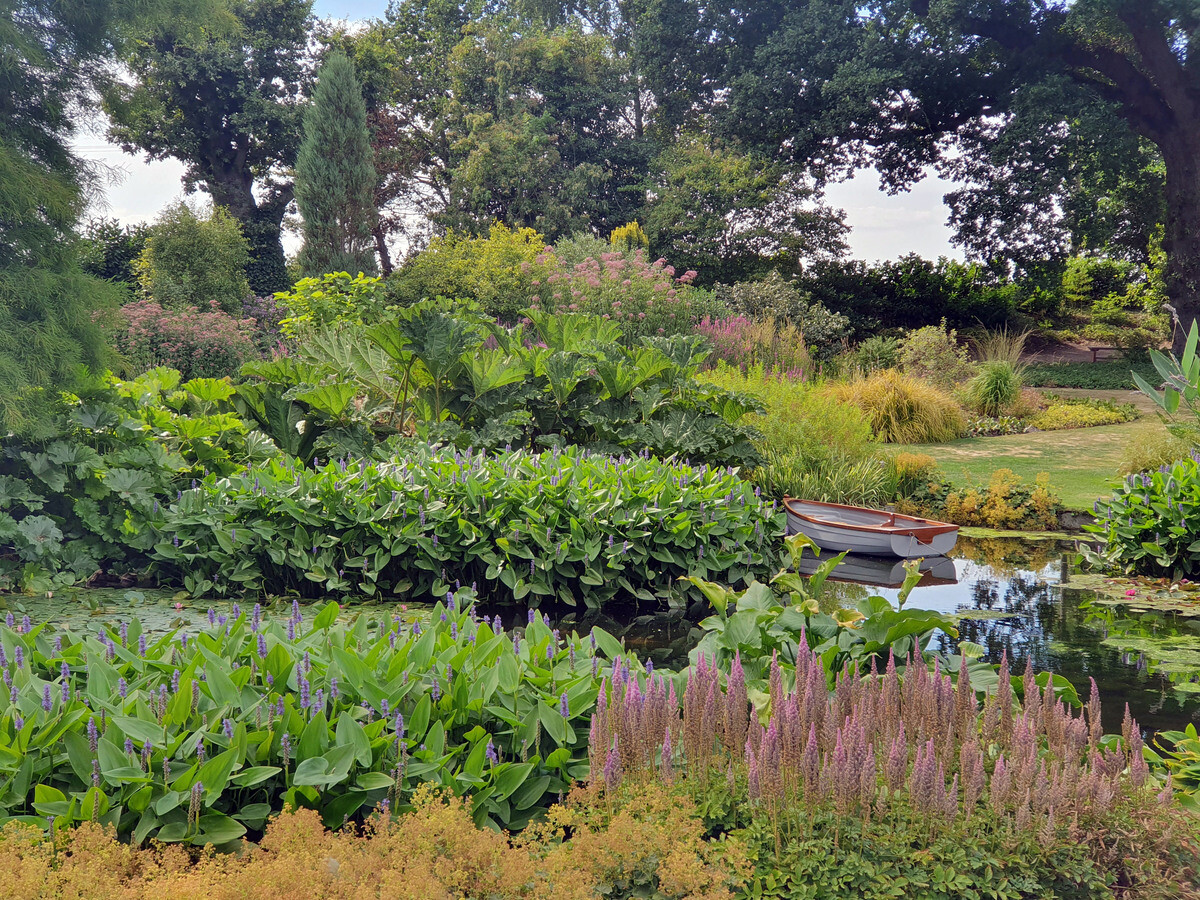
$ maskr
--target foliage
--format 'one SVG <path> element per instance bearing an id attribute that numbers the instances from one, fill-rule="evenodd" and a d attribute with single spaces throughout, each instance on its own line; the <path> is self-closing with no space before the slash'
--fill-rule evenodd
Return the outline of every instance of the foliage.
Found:
<path id="1" fill-rule="evenodd" d="M 76 226 L 94 190 L 100 186 L 99 169 L 82 160 L 71 147 L 97 91 L 112 81 L 115 73 L 114 57 L 135 42 L 148 24 L 172 15 L 181 27 L 192 27 L 213 11 L 215 3 L 203 0 L 183 8 L 171 0 L 131 3 L 84 0 L 10 0 L 4 4 L 0 53 L 0 200 L 0 436 L 17 430 L 29 436 L 43 432 L 57 390 L 78 385 L 82 366 L 98 370 L 108 359 L 101 332 L 92 319 L 93 312 L 118 305 L 124 298 L 120 289 L 83 272 L 76 257 Z"/>
<path id="2" fill-rule="evenodd" d="M 868 375 L 884 370 L 895 368 L 899 363 L 899 343 L 896 338 L 885 335 L 874 335 L 858 345 L 851 357 L 856 372 Z"/>
<path id="3" fill-rule="evenodd" d="M 938 325 L 929 325 L 908 331 L 901 340 L 899 346 L 899 365 L 905 373 L 924 379 L 942 390 L 952 390 L 960 384 L 970 380 L 974 373 L 974 366 L 969 358 L 968 349 L 958 342 L 957 332 L 947 326 L 946 320 L 942 319 Z"/>
<path id="4" fill-rule="evenodd" d="M 425 787 L 415 791 L 411 810 L 399 816 L 373 816 L 361 833 L 327 830 L 316 813 L 302 808 L 285 812 L 269 822 L 258 848 L 246 847 L 243 854 L 199 854 L 194 858 L 171 847 L 134 848 L 120 843 L 94 823 L 57 831 L 52 842 L 34 825 L 13 825 L 0 834 L 0 855 L 6 875 L 5 888 L 30 900 L 47 900 L 71 891 L 99 900 L 154 900 L 168 882 L 175 897 L 205 896 L 209 900 L 300 900 L 343 900 L 366 893 L 410 900 L 458 895 L 513 900 L 545 896 L 589 900 L 602 890 L 615 900 L 632 900 L 648 891 L 665 900 L 733 900 L 732 889 L 747 878 L 749 866 L 735 842 L 705 840 L 705 823 L 692 801 L 678 790 L 648 785 L 616 807 L 596 791 L 577 790 L 549 810 L 545 824 L 531 824 L 518 838 L 473 824 L 468 802 Z"/>
<path id="5" fill-rule="evenodd" d="M 1030 364 L 1025 367 L 1025 380 L 1027 384 L 1041 387 L 1076 388 L 1100 390 L 1132 390 L 1136 388 L 1132 375 L 1135 372 L 1143 377 L 1151 379 L 1157 377 L 1153 366 L 1119 360 L 1101 360 L 1096 362 Z"/>
<path id="6" fill-rule="evenodd" d="M 951 328 L 971 328 L 1004 322 L 1014 315 L 1022 298 L 1020 289 L 977 264 L 966 264 L 942 258 L 934 262 L 913 255 L 872 265 L 856 260 L 814 262 L 799 280 L 799 288 L 811 296 L 813 302 L 850 318 L 858 334 L 869 333 L 880 328 L 918 328 L 939 323 L 944 318 Z"/>
<path id="7" fill-rule="evenodd" d="M 335 455 L 366 452 L 377 437 L 414 432 L 427 441 L 486 448 L 516 445 L 532 447 L 576 445 L 613 453 L 650 451 L 659 456 L 725 464 L 753 463 L 755 431 L 739 421 L 758 406 L 752 398 L 741 397 L 695 378 L 707 354 L 699 337 L 647 338 L 634 348 L 626 346 L 615 323 L 596 317 L 529 312 L 528 324 L 506 329 L 480 315 L 478 308 L 446 302 L 419 302 L 365 332 L 315 333 L 299 350 L 300 360 L 262 364 L 248 371 L 297 398 L 324 398 L 313 406 L 343 426 L 352 420 L 360 436 L 348 443 L 329 443 Z"/>
<path id="8" fill-rule="evenodd" d="M 694 325 L 706 316 L 717 316 L 724 312 L 721 302 L 692 286 L 697 273 L 691 269 L 677 276 L 676 269 L 662 258 L 649 262 L 643 250 L 636 250 L 629 254 L 612 251 L 569 265 L 557 259 L 551 249 L 537 259 L 548 274 L 533 280 L 534 293 L 528 301 L 532 309 L 552 314 L 575 312 L 598 316 L 615 321 L 628 341 L 637 342 L 641 337 L 691 334 Z"/>
<path id="9" fill-rule="evenodd" d="M 867 377 L 846 383 L 832 383 L 826 389 L 827 393 L 839 402 L 857 405 L 867 416 L 875 437 L 884 443 L 940 443 L 952 440 L 965 434 L 966 423 L 961 410 L 950 396 L 925 382 L 892 369 L 886 369 Z"/>
<path id="10" fill-rule="evenodd" d="M 302 218 L 303 245 L 297 259 L 302 272 L 311 277 L 333 272 L 375 273 L 373 234 L 377 219 L 373 202 L 376 179 L 365 108 L 352 63 L 341 52 L 330 53 L 318 73 L 312 100 L 304 115 L 304 135 L 297 153 L 295 199 Z"/>
<path id="11" fill-rule="evenodd" d="M 1133 421 L 1137 418 L 1136 408 L 1131 404 L 1091 398 L 1072 398 L 1065 400 L 1054 397 L 1047 408 L 1034 416 L 1030 421 L 1031 426 L 1040 430 L 1053 430 L 1118 424 Z"/>
<path id="12" fill-rule="evenodd" d="M 10 781 L 1 802 L 5 816 L 53 817 L 58 828 L 90 819 L 113 825 L 127 840 L 226 844 L 254 830 L 285 805 L 315 809 L 330 828 L 385 800 L 401 813 L 414 786 L 427 782 L 471 796 L 474 821 L 519 828 L 586 772 L 586 734 L 580 722 L 595 701 L 599 660 L 591 643 L 574 635 L 562 638 L 534 615 L 521 635 L 476 618 L 469 589 L 439 600 L 427 625 L 363 614 L 340 626 L 337 603 L 329 603 L 309 620 L 295 603 L 286 620 L 235 606 L 198 634 L 146 635 L 136 619 L 80 637 L 54 633 L 41 624 L 4 629 L 5 668 L 15 688 L 0 719 L 11 754 L 2 764 Z M 593 632 L 605 648 L 620 650 L 614 638 Z"/>
<path id="13" fill-rule="evenodd" d="M 714 320 L 706 316 L 695 326 L 695 332 L 706 338 L 713 348 L 714 362 L 726 363 L 743 371 L 756 368 L 803 381 L 807 372 L 812 373 L 813 361 L 805 345 L 802 333 L 789 323 L 778 325 L 769 320 L 755 320 L 740 315 Z"/>
<path id="14" fill-rule="evenodd" d="M 214 302 L 206 313 L 194 308 L 166 309 L 154 301 L 142 300 L 123 305 L 113 316 L 109 330 L 114 347 L 120 355 L 129 374 L 134 377 L 158 366 L 178 370 L 185 381 L 194 378 L 223 378 L 236 374 L 243 364 L 259 356 L 254 340 L 254 321 L 236 318 L 220 310 Z"/>
<path id="15" fill-rule="evenodd" d="M 442 297 L 476 301 L 490 314 L 506 322 L 514 322 L 528 305 L 534 292 L 533 283 L 542 271 L 540 260 L 546 248 L 546 239 L 532 228 L 511 229 L 500 223 L 493 223 L 486 238 L 451 229 L 433 239 L 425 250 L 412 256 L 388 281 L 389 291 L 401 305 L 411 305 L 423 299 Z"/>
<path id="16" fill-rule="evenodd" d="M 239 314 L 249 290 L 245 269 L 248 259 L 248 246 L 238 222 L 220 207 L 214 207 L 206 218 L 201 218 L 186 204 L 182 202 L 167 207 L 156 220 L 142 252 L 134 264 L 140 286 L 146 298 L 164 307 L 173 308 L 207 308 L 214 303 L 225 313 Z"/>
<path id="17" fill-rule="evenodd" d="M 1012 435 L 1026 433 L 1031 426 L 1026 419 L 1010 415 L 998 416 L 1000 417 L 982 416 L 972 416 L 967 420 L 966 437 L 974 437 Z"/>
<path id="18" fill-rule="evenodd" d="M 897 512 L 928 516 L 961 525 L 1010 530 L 1047 531 L 1058 529 L 1058 517 L 1062 504 L 1045 473 L 1039 474 L 1031 486 L 1007 468 L 998 468 L 991 475 L 986 485 L 968 484 L 959 488 L 939 478 L 917 483 L 909 494 L 896 503 Z"/>
<path id="19" fill-rule="evenodd" d="M 1085 557 L 1102 567 L 1130 574 L 1165 576 L 1175 579 L 1197 575 L 1200 546 L 1200 466 L 1194 453 L 1152 472 L 1130 475 L 1117 487 L 1109 498 L 1098 500 L 1095 507 L 1097 523 L 1084 527 L 1086 531 L 1100 536 L 1103 542 L 1097 550 L 1084 550 Z"/>
<path id="20" fill-rule="evenodd" d="M 281 238 L 281 222 L 293 195 L 289 170 L 294 166 L 300 137 L 302 95 L 309 69 L 307 48 L 312 0 L 231 0 L 220 4 L 221 14 L 208 28 L 194 28 L 184 16 L 164 16 L 146 23 L 146 36 L 122 53 L 124 78 L 107 86 L 102 101 L 111 122 L 110 137 L 128 152 L 145 154 L 150 160 L 175 159 L 184 165 L 184 189 L 200 188 L 239 223 L 250 250 L 245 273 L 253 292 L 262 296 L 288 287 Z M 190 305 L 204 305 L 210 299 L 204 296 Z"/>
<path id="21" fill-rule="evenodd" d="M 980 415 L 994 417 L 998 417 L 1010 411 L 1019 398 L 1023 384 L 1021 368 L 1006 359 L 985 359 L 978 364 L 978 372 L 966 386 L 966 399 L 971 409 Z"/>
<path id="22" fill-rule="evenodd" d="M 1026 344 L 1031 333 L 1027 331 L 1010 331 L 1007 322 L 1000 327 L 987 330 L 973 342 L 979 360 L 984 363 L 998 362 L 1007 364 L 1019 371 L 1021 366 Z"/>
<path id="23" fill-rule="evenodd" d="M 228 382 L 200 378 L 183 383 L 178 372 L 156 368 L 129 382 L 105 376 L 81 387 L 79 395 L 66 395 L 44 440 L 8 440 L 0 451 L 0 578 L 26 590 L 46 590 L 58 582 L 77 583 L 112 565 L 119 573 L 145 565 L 157 537 L 155 523 L 161 522 L 161 505 L 191 481 L 207 472 L 229 473 L 250 460 L 274 455 L 278 451 L 261 434 L 250 432 L 229 406 L 233 388 Z"/>
<path id="24" fill-rule="evenodd" d="M 1138 432 L 1131 437 L 1123 452 L 1117 474 L 1124 476 L 1139 473 L 1169 465 L 1178 460 L 1188 456 L 1192 448 L 1191 443 L 1184 439 L 1162 432 L 1146 430 Z"/>
<path id="25" fill-rule="evenodd" d="M 820 203 L 820 195 L 811 182 L 786 164 L 724 144 L 706 135 L 683 136 L 671 144 L 652 162 L 648 183 L 650 198 L 643 213 L 650 245 L 682 266 L 703 273 L 704 284 L 745 279 L 777 267 L 794 269 L 812 258 L 841 256 L 845 251 L 843 214 Z"/>
<path id="26" fill-rule="evenodd" d="M 323 328 L 357 325 L 373 324 L 383 318 L 386 306 L 386 298 L 381 279 L 361 272 L 354 276 L 344 271 L 328 273 L 315 277 L 301 279 L 288 291 L 276 293 L 273 298 L 286 314 L 278 323 L 282 333 L 292 339 Z"/>
<path id="27" fill-rule="evenodd" d="M 956 638 L 955 617 L 937 612 L 904 608 L 907 597 L 921 577 L 914 564 L 909 564 L 904 586 L 900 590 L 896 607 L 882 597 L 866 597 L 853 609 L 822 610 L 820 600 L 824 582 L 845 554 L 821 563 L 807 582 L 799 572 L 804 551 L 818 552 L 817 546 L 805 535 L 786 538 L 793 571 L 781 570 L 768 585 L 755 581 L 739 592 L 693 576 L 689 580 L 700 588 L 716 612 L 701 623 L 704 635 L 691 653 L 693 676 L 702 681 L 711 667 L 743 678 L 741 689 L 765 701 L 770 691 L 774 712 L 780 712 L 779 684 L 769 682 L 780 677 L 780 669 L 795 677 L 798 690 L 805 690 L 804 677 L 820 678 L 821 694 L 842 675 L 862 674 L 885 665 L 889 656 L 900 660 L 921 659 L 935 630 L 939 629 Z"/>
<path id="28" fill-rule="evenodd" d="M 902 451 L 887 458 L 887 465 L 894 485 L 896 497 L 906 498 L 912 495 L 920 486 L 939 479 L 937 460 L 927 454 Z"/>
<path id="29" fill-rule="evenodd" d="M 80 268 L 88 275 L 122 284 L 133 292 L 138 286 L 134 265 L 144 248 L 151 232 L 150 226 L 140 223 L 122 226 L 116 219 L 94 218 L 89 220 L 83 230 L 78 250 Z"/>
<path id="30" fill-rule="evenodd" d="M 633 221 L 617 227 L 612 230 L 609 237 L 609 243 L 615 248 L 623 252 L 629 252 L 639 248 L 649 250 L 649 239 L 639 222 Z"/>
<path id="31" fill-rule="evenodd" d="M 794 281 L 785 281 L 775 270 L 759 281 L 736 283 L 732 285 L 717 284 L 713 289 L 714 298 L 735 312 L 752 319 L 772 319 L 789 323 L 800 331 L 805 342 L 819 359 L 826 360 L 844 346 L 852 331 L 847 317 L 830 311 L 819 303 L 814 303 L 801 292 Z"/>
<path id="32" fill-rule="evenodd" d="M 480 595 L 501 601 L 554 600 L 597 607 L 617 597 L 655 602 L 682 598 L 674 579 L 684 573 L 719 573 L 732 580 L 770 569 L 776 558 L 775 539 L 782 530 L 782 511 L 730 472 L 636 457 L 617 460 L 579 450 L 490 454 L 413 448 L 402 457 L 382 463 L 331 461 L 315 472 L 280 461 L 226 477 L 208 476 L 164 511 L 155 552 L 161 569 L 194 594 L 297 591 L 305 595 L 440 596 L 452 578 L 475 584 Z"/>
<path id="33" fill-rule="evenodd" d="M 854 461 L 874 456 L 875 446 L 871 439 L 871 427 L 866 415 L 855 404 L 836 401 L 818 385 L 768 372 L 759 367 L 742 372 L 729 366 L 720 365 L 702 374 L 703 379 L 735 393 L 752 395 L 764 404 L 764 412 L 746 414 L 752 425 L 762 433 L 762 447 L 799 453 L 809 460 L 824 459 L 835 453 Z"/>
<path id="34" fill-rule="evenodd" d="M 869 458 L 855 460 L 844 457 L 833 447 L 827 457 L 815 461 L 799 453 L 775 450 L 764 448 L 763 460 L 751 473 L 751 479 L 767 496 L 796 498 L 853 505 L 876 507 L 886 505 L 894 493 L 892 481 L 882 460 Z"/>
<path id="35" fill-rule="evenodd" d="M 1178 358 L 1173 352 L 1167 356 L 1156 350 L 1151 352 L 1151 359 L 1162 385 L 1162 391 L 1157 390 L 1151 381 L 1134 372 L 1133 379 L 1139 391 L 1153 401 L 1160 411 L 1160 416 L 1167 425 L 1168 432 L 1175 436 L 1189 440 L 1195 445 L 1200 443 L 1200 355 L 1196 352 L 1200 338 L 1200 322 L 1193 321 L 1182 352 Z M 1181 402 L 1188 415 L 1183 421 L 1179 420 Z"/>

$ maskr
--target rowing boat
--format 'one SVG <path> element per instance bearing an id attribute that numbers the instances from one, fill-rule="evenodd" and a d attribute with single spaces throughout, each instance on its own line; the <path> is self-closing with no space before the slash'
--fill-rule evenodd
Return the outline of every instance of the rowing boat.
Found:
<path id="1" fill-rule="evenodd" d="M 784 498 L 789 534 L 801 533 L 812 539 L 820 548 L 837 552 L 846 551 L 870 555 L 909 558 L 928 556 L 943 556 L 953 548 L 957 540 L 958 526 L 917 517 L 859 507 L 790 498 Z"/>

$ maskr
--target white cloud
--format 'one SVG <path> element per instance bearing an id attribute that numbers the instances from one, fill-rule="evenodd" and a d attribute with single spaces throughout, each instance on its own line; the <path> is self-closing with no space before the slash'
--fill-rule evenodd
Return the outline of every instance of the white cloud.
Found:
<path id="1" fill-rule="evenodd" d="M 950 245 L 951 230 L 946 223 L 947 211 L 941 199 L 949 184 L 933 175 L 916 184 L 910 192 L 890 196 L 881 189 L 878 174 L 873 170 L 861 172 L 848 181 L 831 186 L 825 194 L 829 204 L 846 210 L 846 220 L 852 229 L 848 239 L 853 257 L 869 260 L 895 259 L 911 252 L 932 260 L 942 255 L 962 259 L 962 251 Z"/>

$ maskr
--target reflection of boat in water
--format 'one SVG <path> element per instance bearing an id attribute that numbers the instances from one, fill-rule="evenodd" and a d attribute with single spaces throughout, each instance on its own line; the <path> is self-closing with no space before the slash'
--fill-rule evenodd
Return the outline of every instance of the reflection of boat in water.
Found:
<path id="1" fill-rule="evenodd" d="M 959 529 L 957 525 L 916 517 L 859 507 L 790 498 L 785 497 L 783 503 L 786 511 L 788 534 L 803 533 L 823 549 L 904 558 L 943 556 L 955 546 Z"/>
<path id="2" fill-rule="evenodd" d="M 830 581 L 860 584 L 889 588 L 899 588 L 903 584 L 906 574 L 903 562 L 888 558 L 848 554 L 829 576 Z M 917 586 L 928 586 L 957 584 L 958 580 L 953 560 L 942 556 L 921 559 L 918 567 L 923 576 Z M 822 551 L 818 556 L 804 555 L 800 561 L 800 573 L 811 576 L 821 564 L 837 555 L 830 551 Z"/>

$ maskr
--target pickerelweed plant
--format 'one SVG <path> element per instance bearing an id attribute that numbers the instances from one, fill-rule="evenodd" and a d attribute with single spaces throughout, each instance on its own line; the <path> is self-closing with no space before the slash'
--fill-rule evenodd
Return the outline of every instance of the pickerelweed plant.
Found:
<path id="1" fill-rule="evenodd" d="M 421 449 L 387 462 L 332 460 L 316 471 L 278 461 L 226 478 L 208 477 L 163 511 L 155 553 L 164 571 L 196 595 L 250 592 L 442 597 L 452 579 L 475 583 L 482 597 L 503 602 L 533 598 L 599 606 L 615 598 L 682 603 L 687 593 L 676 579 L 691 573 L 733 581 L 773 571 L 778 561 L 778 536 L 783 532 L 783 512 L 730 469 L 696 467 L 639 456 L 617 459 L 572 448 L 539 453 L 518 452 L 497 454 Z"/>
<path id="2" fill-rule="evenodd" d="M 470 793 L 474 820 L 517 829 L 587 774 L 586 717 L 594 705 L 599 679 L 609 666 L 600 653 L 621 654 L 617 640 L 597 629 L 587 638 L 561 635 L 532 612 L 522 633 L 476 618 L 471 590 L 462 588 L 435 605 L 429 625 L 363 614 L 342 625 L 334 602 L 307 620 L 298 604 L 285 619 L 268 619 L 257 605 L 209 615 L 209 629 L 147 637 L 137 620 L 77 638 L 25 620 L 0 627 L 0 671 L 6 688 L 0 698 L 0 817 L 56 827 L 90 819 L 111 825 L 128 840 L 226 844 L 262 827 L 268 816 L 286 805 L 317 809 L 328 827 L 338 827 L 365 809 L 403 811 L 415 786 L 429 781 L 459 795 Z"/>
<path id="3" fill-rule="evenodd" d="M 1089 547 L 1082 550 L 1085 559 L 1103 568 L 1131 574 L 1169 577 L 1175 579 L 1194 576 L 1200 569 L 1200 457 L 1194 450 L 1190 457 L 1160 467 L 1156 472 L 1130 474 L 1115 490 L 1110 498 L 1098 500 L 1095 505 L 1096 522 L 1084 529 L 1103 538 L 1103 543 L 1095 549 Z"/>

